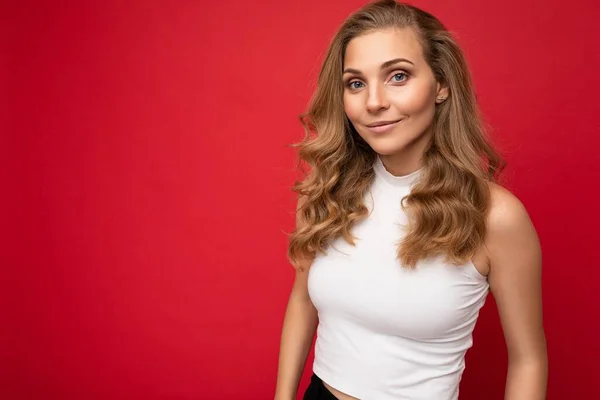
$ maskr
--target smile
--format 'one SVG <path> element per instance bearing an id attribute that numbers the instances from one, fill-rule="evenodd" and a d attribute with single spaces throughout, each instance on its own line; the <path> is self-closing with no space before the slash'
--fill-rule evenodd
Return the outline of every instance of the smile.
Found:
<path id="1" fill-rule="evenodd" d="M 368 129 L 372 132 L 377 133 L 383 133 L 388 131 L 392 129 L 403 120 L 401 118 L 400 120 L 382 123 L 376 123 L 368 125 L 365 125 L 367 129 Z"/>

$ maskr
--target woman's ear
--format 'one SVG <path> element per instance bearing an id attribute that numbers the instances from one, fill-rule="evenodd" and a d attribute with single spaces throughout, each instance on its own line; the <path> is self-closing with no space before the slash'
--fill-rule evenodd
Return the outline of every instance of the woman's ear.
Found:
<path id="1" fill-rule="evenodd" d="M 438 83 L 437 86 L 436 103 L 439 104 L 443 102 L 447 99 L 449 94 L 449 90 L 447 86 L 442 86 L 442 85 Z"/>

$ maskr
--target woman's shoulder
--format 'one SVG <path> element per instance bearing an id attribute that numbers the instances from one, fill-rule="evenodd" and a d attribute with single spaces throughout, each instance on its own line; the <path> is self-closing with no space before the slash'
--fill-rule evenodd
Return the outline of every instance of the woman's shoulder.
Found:
<path id="1" fill-rule="evenodd" d="M 526 208 L 522 201 L 514 194 L 509 190 L 499 184 L 490 182 L 489 184 L 490 194 L 490 202 L 488 212 L 486 218 L 486 245 L 491 250 L 502 251 L 508 247 L 521 246 L 526 244 L 537 245 L 538 239 L 537 234 Z"/>
<path id="2" fill-rule="evenodd" d="M 494 182 L 489 182 L 488 185 L 490 193 L 490 200 L 488 212 L 487 221 L 490 229 L 513 229 L 518 226 L 529 221 L 529 216 L 525 206 L 522 202 L 516 195 L 506 188 L 499 184 Z"/>

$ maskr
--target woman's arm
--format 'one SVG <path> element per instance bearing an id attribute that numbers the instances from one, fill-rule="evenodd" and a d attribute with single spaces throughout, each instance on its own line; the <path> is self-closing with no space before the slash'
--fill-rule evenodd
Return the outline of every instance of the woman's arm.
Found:
<path id="1" fill-rule="evenodd" d="M 317 313 L 308 296 L 303 294 L 304 290 L 300 287 L 305 285 L 308 269 L 302 272 L 296 271 L 296 282 L 289 299 L 284 319 L 281 338 L 277 382 L 275 394 L 275 400 L 295 400 L 299 384 L 312 343 L 317 325 Z"/>
<path id="2" fill-rule="evenodd" d="M 488 218 L 488 231 L 486 243 L 490 265 L 489 279 L 490 289 L 497 305 L 507 347 L 508 355 L 508 369 L 505 394 L 505 400 L 541 400 L 546 398 L 547 374 L 547 362 L 546 343 L 543 323 L 541 277 L 541 249 L 536 231 L 522 203 L 508 191 L 496 185 L 491 185 L 492 196 L 491 209 Z"/>
<path id="3" fill-rule="evenodd" d="M 318 322 L 317 312 L 310 299 L 308 292 L 308 272 L 313 260 L 304 260 L 296 271 L 295 279 L 288 302 L 283 324 L 281 339 L 275 400 L 295 400 L 299 384 L 312 343 Z M 302 197 L 298 202 L 298 209 L 302 204 Z M 302 223 L 297 216 L 296 224 Z"/>

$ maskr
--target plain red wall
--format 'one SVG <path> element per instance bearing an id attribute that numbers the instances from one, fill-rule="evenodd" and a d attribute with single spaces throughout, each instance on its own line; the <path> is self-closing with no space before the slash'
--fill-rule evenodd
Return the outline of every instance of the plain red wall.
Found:
<path id="1" fill-rule="evenodd" d="M 295 200 L 290 188 L 295 178 L 295 155 L 288 145 L 303 135 L 297 117 L 306 107 L 327 42 L 343 19 L 364 1 L 253 2 L 249 1 L 77 1 L 43 2 L 14 0 L 2 6 L 4 48 L 2 86 L 9 94 L 2 132 L 5 228 L 1 303 L 3 307 L 0 397 L 6 399 L 270 399 L 274 394 L 281 321 L 294 273 L 287 261 L 285 232 L 292 229 Z M 544 304 L 550 364 L 549 400 L 600 398 L 598 380 L 598 239 L 599 55 L 598 2 L 526 1 L 483 2 L 463 1 L 421 1 L 414 3 L 434 13 L 455 32 L 471 64 L 479 98 L 494 137 L 510 164 L 507 174 L 511 188 L 527 206 L 540 235 L 544 253 Z M 476 327 L 474 347 L 469 353 L 460 399 L 502 399 L 506 364 L 505 346 L 491 296 Z M 310 358 L 300 389 L 304 388 L 312 368 Z"/>

